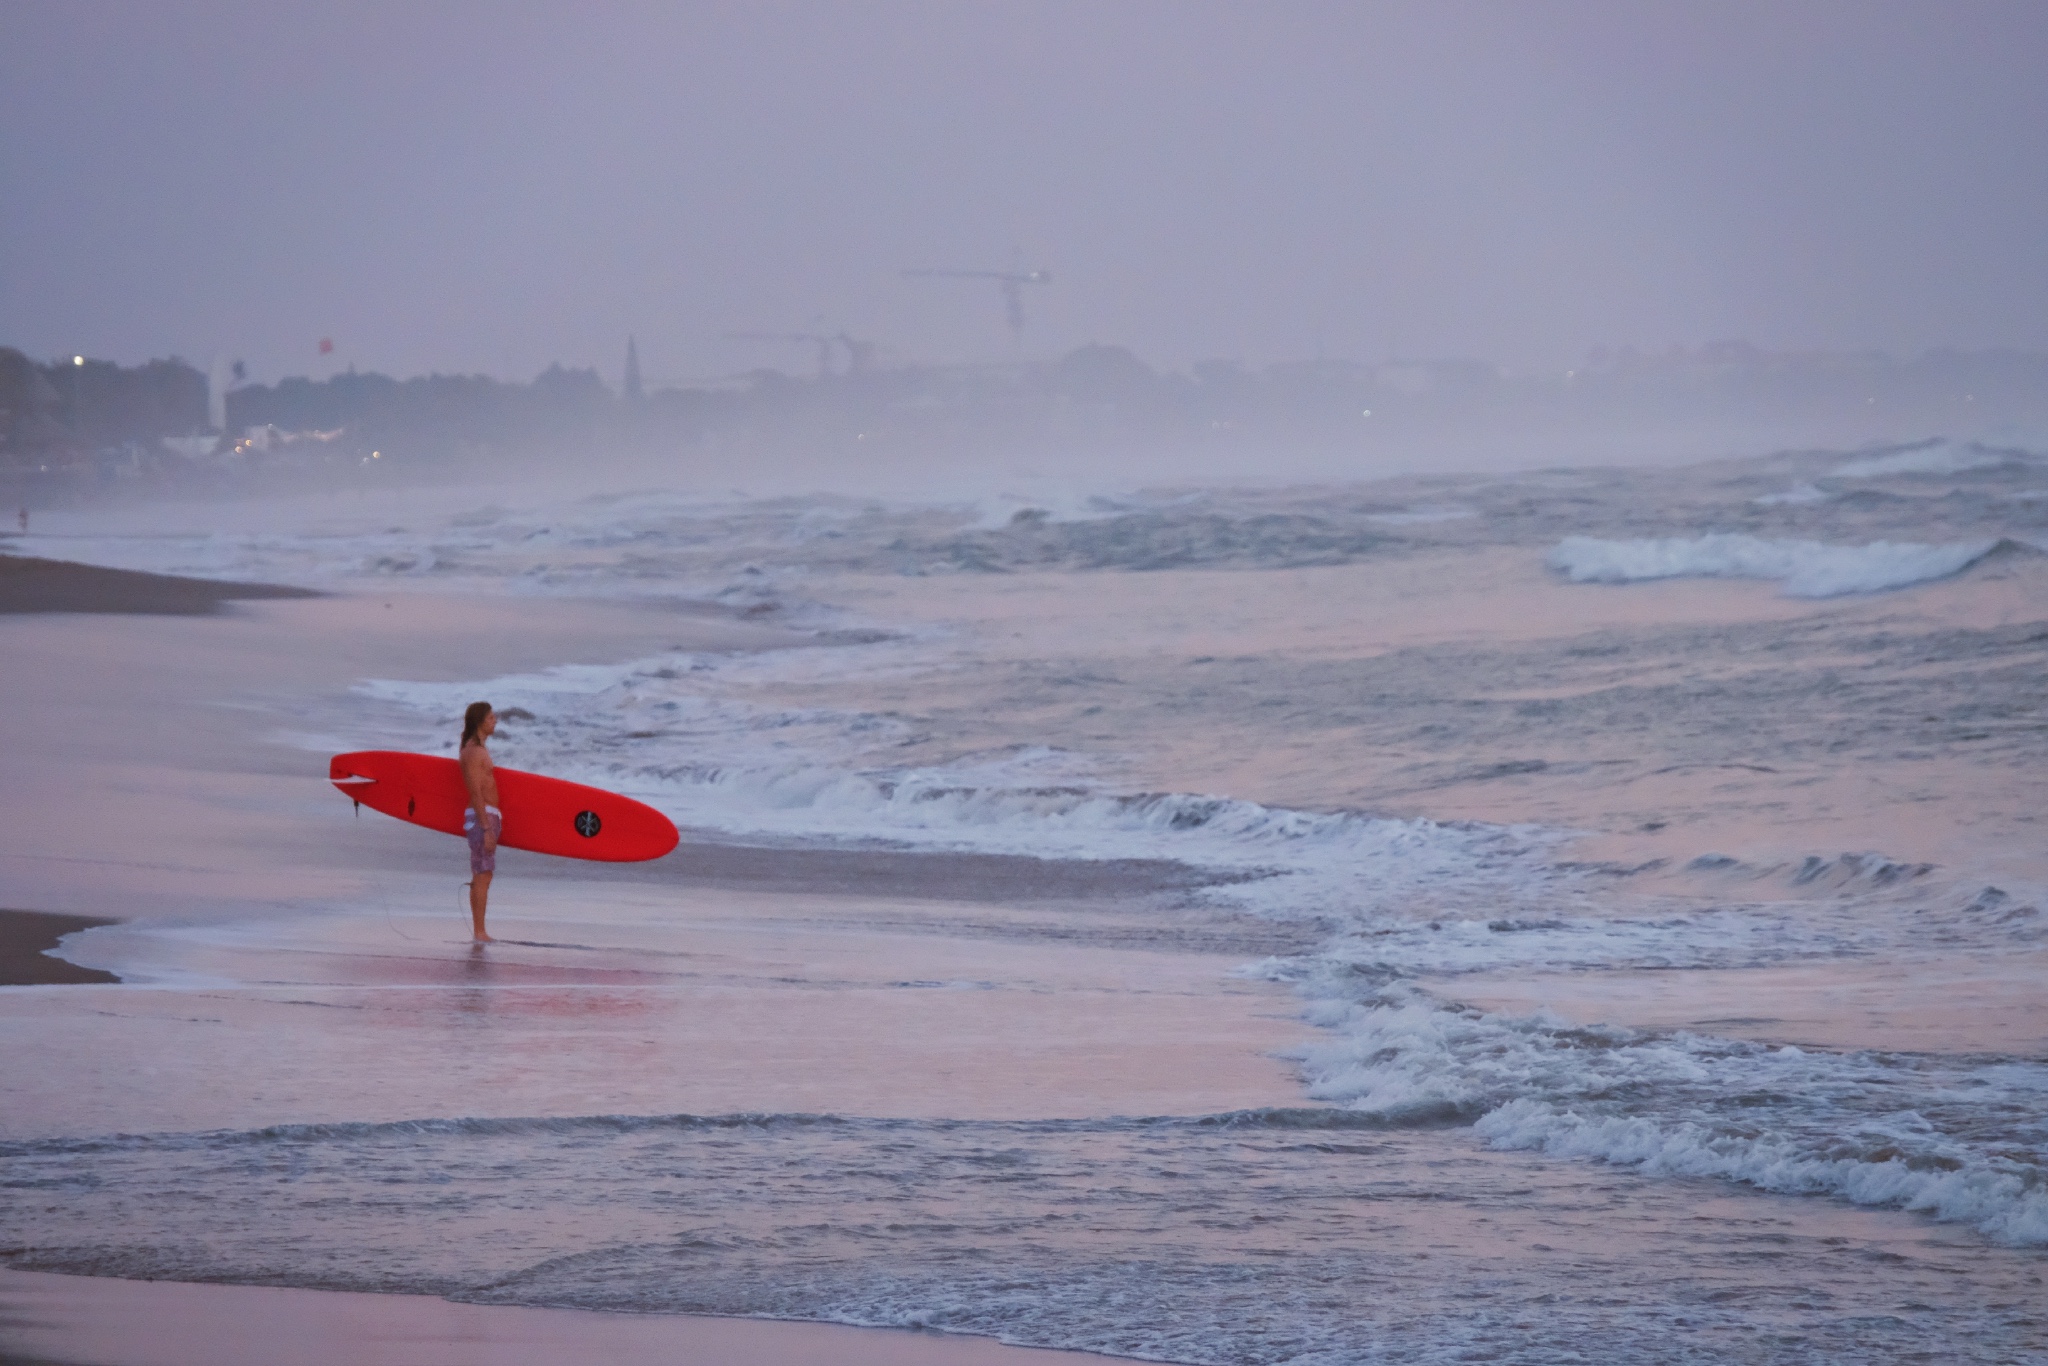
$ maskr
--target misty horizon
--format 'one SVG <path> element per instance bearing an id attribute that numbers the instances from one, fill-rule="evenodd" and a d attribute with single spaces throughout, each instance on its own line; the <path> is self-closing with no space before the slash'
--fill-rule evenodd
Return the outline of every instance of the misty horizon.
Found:
<path id="1" fill-rule="evenodd" d="M 1222 6 L 790 7 L 768 12 L 352 8 L 344 14 L 220 3 L 136 8 L 9 2 L 0 105 L 11 129 L 0 207 L 0 310 L 12 343 L 38 356 L 243 358 L 253 377 L 451 373 L 524 380 L 556 361 L 618 379 L 625 336 L 636 336 L 651 389 L 758 369 L 807 370 L 804 334 L 852 337 L 889 365 L 1047 361 L 1090 343 L 1123 345 L 1167 372 L 1202 362 L 1475 357 L 1523 374 L 1571 369 L 1596 347 L 1657 352 L 1738 336 L 1769 352 L 2048 349 L 2048 177 L 2026 131 L 2048 125 L 2048 12 L 2013 4 L 1732 6 L 1672 13 L 1612 5 L 1236 9 Z M 997 278 L 924 278 L 906 272 L 1020 274 L 1021 329 Z"/>

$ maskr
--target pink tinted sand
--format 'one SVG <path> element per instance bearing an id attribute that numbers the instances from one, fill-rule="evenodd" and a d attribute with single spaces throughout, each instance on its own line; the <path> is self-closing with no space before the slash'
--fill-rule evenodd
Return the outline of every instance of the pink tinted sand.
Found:
<path id="1" fill-rule="evenodd" d="M 19 1136 L 434 1116 L 779 1111 L 999 1117 L 1194 1112 L 1299 1101 L 1286 1065 L 1271 1055 L 1301 1037 L 1284 992 L 1225 978 L 1234 957 L 1069 946 L 1028 932 L 1057 909 L 808 892 L 760 894 L 669 884 L 501 877 L 491 924 L 510 943 L 473 953 L 454 902 L 461 847 L 393 822 L 358 821 L 326 782 L 323 754 L 267 738 L 361 676 L 471 678 L 574 661 L 609 662 L 667 649 L 769 649 L 800 642 L 776 631 L 649 608 L 541 601 L 448 600 L 417 596 L 249 604 L 211 618 L 22 617 L 0 620 L 0 747 L 1 904 L 120 917 L 131 923 L 74 939 L 69 954 L 120 962 L 136 981 L 106 988 L 0 988 L 0 1043 L 19 1064 L 0 1073 L 0 1130 Z M 9 1328 L 8 1350 L 102 1363 L 655 1361 L 972 1363 L 1061 1359 L 970 1339 L 738 1321 L 460 1306 L 419 1298 L 4 1275 L 5 1295 L 41 1328 Z"/>
<path id="2" fill-rule="evenodd" d="M 74 954 L 176 984 L 0 991 L 0 1036 L 37 1060 L 0 1078 L 0 1134 L 148 1131 L 436 1117 L 767 1112 L 971 1118 L 1018 1118 L 1199 1113 L 1300 1102 L 1288 1065 L 1273 1056 L 1304 1038 L 1291 998 L 1269 985 L 1228 977 L 1239 958 L 962 936 L 1001 928 L 989 910 L 870 899 L 619 886 L 528 884 L 509 878 L 492 926 L 503 942 L 481 952 L 464 943 L 450 887 L 393 880 L 397 913 L 334 914 L 273 926 L 235 924 L 162 931 L 126 927 L 81 940 Z"/>
<path id="3" fill-rule="evenodd" d="M 48 1063 L 0 1076 L 0 1132 L 30 1134 L 460 1115 L 788 1110 L 969 1117 L 1197 1112 L 1299 1100 L 1287 1067 L 1272 1056 L 1302 1035 L 1284 991 L 1227 977 L 1241 957 L 1074 946 L 1075 933 L 1033 934 L 1050 912 L 812 892 L 765 895 L 690 885 L 687 848 L 673 883 L 610 883 L 599 865 L 582 877 L 523 878 L 510 864 L 493 897 L 492 929 L 510 943 L 473 956 L 456 903 L 465 864 L 455 841 L 351 809 L 326 781 L 323 755 L 262 740 L 291 721 L 295 700 L 379 672 L 415 677 L 480 675 L 564 660 L 629 658 L 680 643 L 701 649 L 787 646 L 783 633 L 637 608 L 560 602 L 446 601 L 415 597 L 259 604 L 202 620 L 80 618 L 0 620 L 16 648 L 0 653 L 0 738 L 14 778 L 0 794 L 2 904 L 131 918 L 133 923 L 80 937 L 68 956 L 125 972 L 115 997 L 0 990 L 0 1031 Z M 487 1019 L 495 1046 L 478 1048 L 473 1030 Z"/>
<path id="4" fill-rule="evenodd" d="M 1009 1347 L 987 1340 L 909 1331 L 696 1316 L 640 1315 L 454 1303 L 437 1297 L 145 1282 L 0 1270 L 0 1317 L 13 1322 L 8 1345 L 23 1356 L 115 1366 L 553 1366 L 568 1362 L 631 1366 L 1048 1366 L 1104 1362 L 1099 1355 Z"/>

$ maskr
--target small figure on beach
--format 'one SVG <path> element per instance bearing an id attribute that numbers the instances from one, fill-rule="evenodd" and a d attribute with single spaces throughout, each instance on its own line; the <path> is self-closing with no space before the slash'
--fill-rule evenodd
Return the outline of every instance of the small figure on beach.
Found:
<path id="1" fill-rule="evenodd" d="M 466 708 L 459 759 L 469 802 L 464 815 L 464 831 L 469 845 L 472 879 L 469 886 L 474 942 L 492 942 L 486 928 L 487 897 L 495 868 L 495 855 L 502 826 L 496 777 L 487 742 L 497 727 L 498 717 L 488 701 L 477 701 Z"/>
<path id="2" fill-rule="evenodd" d="M 30 517 L 28 508 L 24 505 L 20 508 L 18 516 L 20 533 L 26 535 L 29 529 Z"/>

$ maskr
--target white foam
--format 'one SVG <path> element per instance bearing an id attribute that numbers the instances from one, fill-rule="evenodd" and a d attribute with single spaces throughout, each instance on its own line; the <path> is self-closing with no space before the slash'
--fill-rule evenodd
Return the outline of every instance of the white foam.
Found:
<path id="1" fill-rule="evenodd" d="M 2048 1172 L 1998 1116 L 2041 1113 L 2048 1096 L 2048 1069 L 2033 1063 L 1928 1062 L 1867 1053 L 1833 1054 L 1702 1037 L 1572 1025 L 1552 1015 L 1504 1016 L 1452 1008 L 1398 984 L 1346 1001 L 1340 976 L 1330 975 L 1311 1016 L 1336 1036 L 1299 1054 L 1311 1095 L 1393 1124 L 1470 1120 L 1492 1144 L 1633 1166 L 1650 1175 L 1713 1176 L 1783 1193 L 1821 1194 L 1963 1222 L 2005 1243 L 2048 1245 Z"/>
<path id="2" fill-rule="evenodd" d="M 1625 583 L 1677 577 L 1751 578 L 1780 581 L 1786 596 L 1815 598 L 1884 591 L 1948 577 L 1973 566 L 1999 545 L 1995 538 L 1944 544 L 1878 541 L 1860 545 L 1834 545 L 1808 540 L 1768 540 L 1741 533 L 1716 533 L 1690 538 L 1607 540 L 1577 536 L 1565 538 L 1546 556 L 1547 565 L 1577 583 Z"/>
<path id="3" fill-rule="evenodd" d="M 1481 1118 L 1475 1128 L 1497 1146 L 1596 1159 L 1637 1168 L 1647 1174 L 1723 1178 L 1777 1193 L 1830 1195 L 1860 1204 L 1923 1212 L 1943 1221 L 1968 1223 L 1995 1240 L 2012 1245 L 2048 1245 L 2048 1189 L 2041 1186 L 2042 1168 L 1982 1153 L 1954 1153 L 1957 1146 L 1928 1133 L 1925 1125 L 1868 1123 L 1833 1145 L 1683 1120 L 1672 1122 L 1631 1115 L 1586 1115 L 1544 1100 L 1514 1100 Z"/>

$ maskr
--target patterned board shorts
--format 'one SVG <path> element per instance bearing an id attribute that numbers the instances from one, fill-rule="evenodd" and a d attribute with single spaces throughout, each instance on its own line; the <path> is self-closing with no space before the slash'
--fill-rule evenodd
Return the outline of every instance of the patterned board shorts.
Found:
<path id="1" fill-rule="evenodd" d="M 472 875 L 483 874 L 493 874 L 495 870 L 495 847 L 487 851 L 485 845 L 485 833 L 475 822 L 474 809 L 465 811 L 464 830 L 469 846 Z M 502 816 L 496 809 L 487 812 L 491 836 L 502 835 Z"/>

